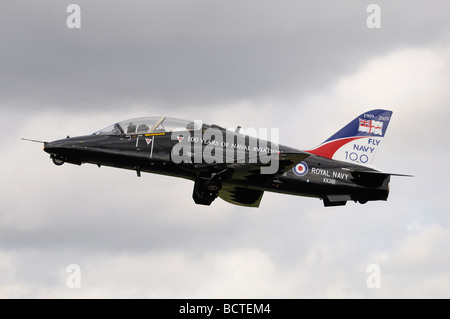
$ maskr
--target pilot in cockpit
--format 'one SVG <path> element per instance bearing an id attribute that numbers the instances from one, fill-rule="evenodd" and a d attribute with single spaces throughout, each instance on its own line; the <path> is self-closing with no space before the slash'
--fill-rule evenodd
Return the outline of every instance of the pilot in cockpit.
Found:
<path id="1" fill-rule="evenodd" d="M 127 134 L 136 133 L 136 125 L 132 123 L 129 123 L 129 124 L 127 128 Z"/>
<path id="2" fill-rule="evenodd" d="M 187 125 L 186 129 L 189 130 L 194 130 L 195 128 L 195 122 L 189 122 Z"/>
<path id="3" fill-rule="evenodd" d="M 140 125 L 138 128 L 138 132 L 136 133 L 147 133 L 149 129 L 149 127 L 145 124 Z"/>

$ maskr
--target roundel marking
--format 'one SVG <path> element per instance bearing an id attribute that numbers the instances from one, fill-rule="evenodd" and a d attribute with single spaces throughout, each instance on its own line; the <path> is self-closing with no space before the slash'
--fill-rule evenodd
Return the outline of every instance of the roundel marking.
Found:
<path id="1" fill-rule="evenodd" d="M 302 161 L 293 167 L 293 169 L 294 173 L 298 176 L 302 176 L 306 175 L 308 171 L 308 167 L 306 163 Z"/>

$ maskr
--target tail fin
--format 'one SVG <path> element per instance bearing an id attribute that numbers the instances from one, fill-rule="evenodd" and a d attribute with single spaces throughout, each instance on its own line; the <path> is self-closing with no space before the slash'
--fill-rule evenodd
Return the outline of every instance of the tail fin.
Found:
<path id="1" fill-rule="evenodd" d="M 307 152 L 320 156 L 336 160 L 367 166 L 372 164 L 376 151 L 385 135 L 388 125 L 392 115 L 392 111 L 378 109 L 363 113 L 321 144 L 316 148 Z"/>

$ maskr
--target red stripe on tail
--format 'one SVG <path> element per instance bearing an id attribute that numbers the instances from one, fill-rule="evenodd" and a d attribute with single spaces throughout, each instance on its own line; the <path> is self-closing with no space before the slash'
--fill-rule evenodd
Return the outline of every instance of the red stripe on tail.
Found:
<path id="1" fill-rule="evenodd" d="M 332 159 L 337 150 L 341 148 L 344 145 L 355 140 L 360 139 L 365 137 L 352 137 L 350 138 L 345 138 L 331 141 L 321 145 L 315 149 L 313 150 L 306 151 L 306 152 L 319 156 L 325 157 L 331 159 Z"/>

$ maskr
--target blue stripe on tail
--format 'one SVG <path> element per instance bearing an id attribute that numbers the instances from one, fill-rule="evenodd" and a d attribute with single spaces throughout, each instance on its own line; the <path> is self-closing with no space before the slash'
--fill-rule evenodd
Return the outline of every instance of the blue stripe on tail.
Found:
<path id="1" fill-rule="evenodd" d="M 332 159 L 363 165 L 371 165 L 377 149 L 386 132 L 390 120 L 392 115 L 392 111 L 379 109 L 366 112 L 357 117 L 343 128 L 326 140 L 316 148 L 307 152 L 320 156 Z"/>

